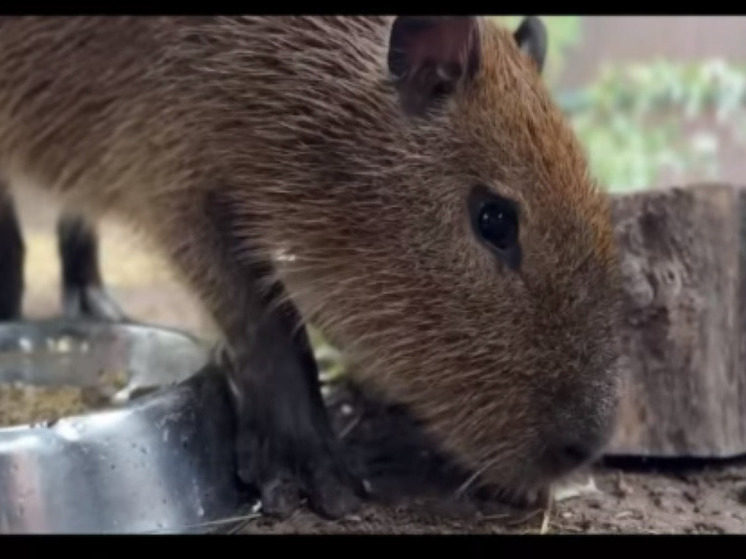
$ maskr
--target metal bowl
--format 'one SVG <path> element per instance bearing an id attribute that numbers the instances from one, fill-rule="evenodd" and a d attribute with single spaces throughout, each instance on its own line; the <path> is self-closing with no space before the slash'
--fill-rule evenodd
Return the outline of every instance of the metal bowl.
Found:
<path id="1" fill-rule="evenodd" d="M 66 417 L 53 422 L 0 428 L 0 533 L 116 533 L 183 532 L 233 514 L 241 502 L 241 489 L 235 471 L 233 448 L 233 416 L 223 375 L 209 364 L 209 350 L 197 340 L 179 331 L 140 325 L 111 324 L 99 322 L 54 320 L 41 322 L 0 323 L 0 382 L 21 382 L 40 385 L 93 385 L 103 369 L 128 372 L 129 381 L 104 410 Z M 127 399 L 133 392 L 151 389 L 151 393 Z"/>

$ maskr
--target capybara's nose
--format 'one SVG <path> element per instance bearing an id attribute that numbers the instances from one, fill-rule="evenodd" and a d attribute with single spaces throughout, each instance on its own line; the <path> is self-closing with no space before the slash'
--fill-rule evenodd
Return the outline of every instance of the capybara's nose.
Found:
<path id="1" fill-rule="evenodd" d="M 561 446 L 558 450 L 558 458 L 570 467 L 582 465 L 593 458 L 595 454 L 595 446 L 591 446 L 581 442 L 572 442 Z"/>
<path id="2" fill-rule="evenodd" d="M 594 443 L 577 440 L 570 440 L 568 441 L 563 441 L 549 447 L 546 452 L 545 456 L 548 466 L 557 473 L 570 471 L 591 461 L 600 450 L 600 446 Z"/>
<path id="3" fill-rule="evenodd" d="M 600 456 L 607 438 L 607 431 L 576 433 L 559 437 L 546 448 L 545 459 L 548 468 L 559 474 L 567 472 L 587 464 L 593 461 Z"/>

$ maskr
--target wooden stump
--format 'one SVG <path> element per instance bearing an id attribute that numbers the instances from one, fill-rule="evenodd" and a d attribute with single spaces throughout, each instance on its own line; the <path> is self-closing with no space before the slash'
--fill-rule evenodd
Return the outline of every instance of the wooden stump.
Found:
<path id="1" fill-rule="evenodd" d="M 677 188 L 621 196 L 614 199 L 613 210 L 621 252 L 621 264 L 625 287 L 625 318 L 622 332 L 626 385 L 617 432 L 607 451 L 607 455 L 633 455 L 667 457 L 727 457 L 746 453 L 746 239 L 746 199 L 739 189 L 726 185 L 697 185 L 687 188 Z"/>

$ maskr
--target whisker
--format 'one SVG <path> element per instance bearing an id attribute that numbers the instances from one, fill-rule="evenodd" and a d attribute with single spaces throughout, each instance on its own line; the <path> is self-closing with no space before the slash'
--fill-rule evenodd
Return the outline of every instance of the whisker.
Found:
<path id="1" fill-rule="evenodd" d="M 488 461 L 481 467 L 462 484 L 456 491 L 454 495 L 459 500 L 467 490 L 472 486 L 479 476 L 483 473 L 497 461 L 497 458 L 492 458 L 494 459 Z"/>

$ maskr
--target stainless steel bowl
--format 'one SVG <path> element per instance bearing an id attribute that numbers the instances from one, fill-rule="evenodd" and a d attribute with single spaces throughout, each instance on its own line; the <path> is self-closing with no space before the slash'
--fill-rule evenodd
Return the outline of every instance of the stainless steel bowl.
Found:
<path id="1" fill-rule="evenodd" d="M 94 384 L 102 369 L 128 371 L 129 382 L 109 409 L 63 418 L 53 423 L 0 428 L 0 533 L 131 533 L 192 531 L 196 527 L 235 513 L 242 499 L 234 464 L 232 410 L 223 376 L 208 364 L 209 350 L 198 341 L 182 332 L 148 326 L 55 320 L 43 322 L 0 323 L 0 382 L 20 381 L 31 384 Z M 156 391 L 128 400 L 130 392 L 154 387 Z"/>

